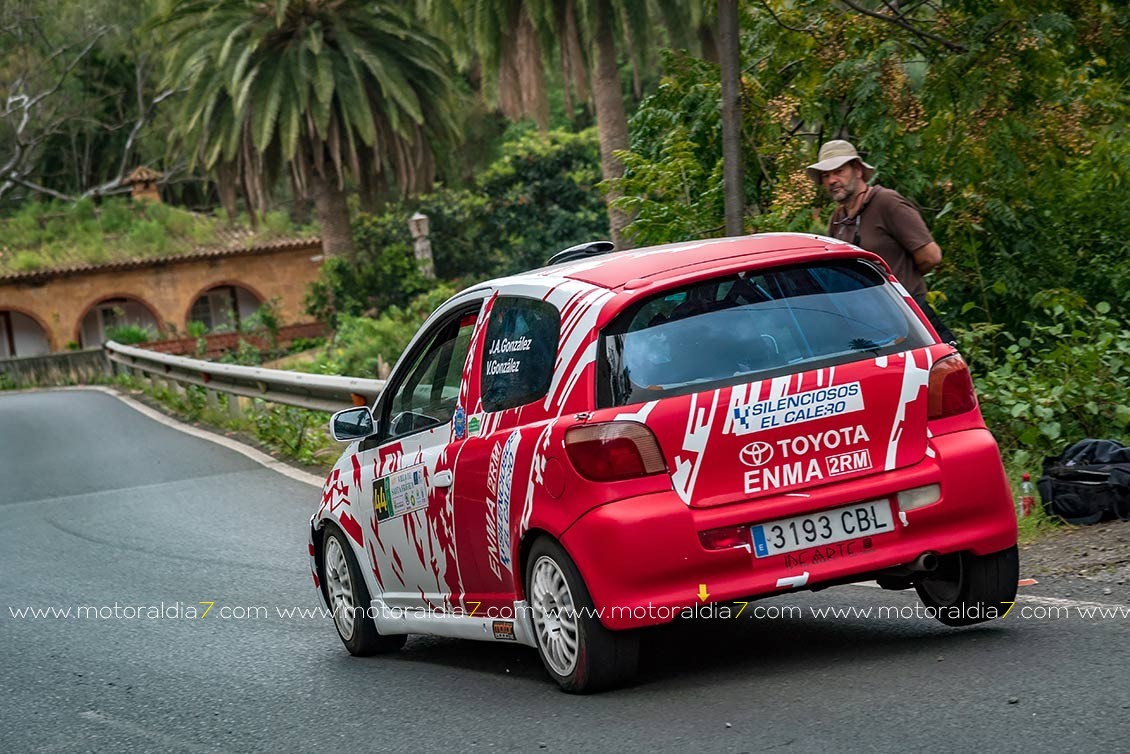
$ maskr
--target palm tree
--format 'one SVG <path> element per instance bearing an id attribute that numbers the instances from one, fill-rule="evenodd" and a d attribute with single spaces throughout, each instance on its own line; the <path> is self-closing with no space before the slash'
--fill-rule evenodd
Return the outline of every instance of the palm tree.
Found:
<path id="1" fill-rule="evenodd" d="M 420 12 L 447 31 L 455 45 L 476 56 L 490 82 L 496 82 L 500 109 L 507 114 L 544 116 L 544 87 L 543 58 L 556 53 L 560 61 L 566 108 L 571 113 L 573 97 L 586 100 L 591 86 L 597 124 L 603 177 L 607 180 L 623 176 L 623 165 L 615 153 L 628 148 L 628 127 L 619 70 L 620 54 L 632 63 L 636 95 L 640 96 L 638 71 L 645 66 L 656 37 L 654 21 L 661 21 L 676 37 L 697 26 L 702 15 L 698 2 L 687 5 L 676 0 L 420 0 Z M 610 205 L 619 195 L 615 188 L 607 193 L 612 241 L 622 249 L 626 243 L 621 231 L 631 220 L 624 212 Z"/>
<path id="2" fill-rule="evenodd" d="M 299 194 L 313 196 L 326 255 L 351 254 L 353 249 L 344 182 L 351 178 L 365 190 L 410 193 L 427 188 L 435 174 L 435 147 L 456 142 L 459 105 L 445 48 L 394 4 L 347 0 L 176 0 L 155 25 L 168 31 L 168 83 L 185 89 L 174 136 L 184 141 L 192 166 L 237 173 L 250 200 L 263 207 L 267 190 L 284 174 L 288 174 Z"/>

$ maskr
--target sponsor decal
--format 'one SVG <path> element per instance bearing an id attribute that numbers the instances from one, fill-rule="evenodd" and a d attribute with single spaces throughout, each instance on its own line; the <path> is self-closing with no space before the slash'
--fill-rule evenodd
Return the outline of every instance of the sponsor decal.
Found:
<path id="1" fill-rule="evenodd" d="M 859 381 L 843 385 L 826 387 L 737 406 L 731 408 L 734 433 L 738 436 L 860 411 L 865 408 Z"/>
<path id="2" fill-rule="evenodd" d="M 739 458 L 743 464 L 752 467 L 759 467 L 772 460 L 774 453 L 774 449 L 769 443 L 762 441 L 756 441 L 745 446 L 740 451 Z"/>
<path id="3" fill-rule="evenodd" d="M 869 437 L 865 429 L 861 424 L 817 433 L 801 434 L 777 441 L 776 444 L 781 451 L 783 458 L 788 458 L 822 452 L 826 450 L 834 450 L 841 447 L 845 448 L 869 441 Z"/>
<path id="4" fill-rule="evenodd" d="M 424 480 L 423 465 L 421 464 L 375 479 L 373 489 L 373 506 L 378 522 L 401 516 L 413 511 L 423 509 L 427 503 L 427 492 Z"/>
<path id="5" fill-rule="evenodd" d="M 515 457 L 521 432 L 515 431 L 505 441 L 496 443 L 492 451 L 488 472 L 487 483 L 488 492 L 485 509 L 485 527 L 486 531 L 488 564 L 496 578 L 501 578 L 502 565 L 509 566 L 511 562 L 510 507 Z"/>
<path id="6" fill-rule="evenodd" d="M 499 474 L 497 510 L 498 540 L 498 552 L 500 561 L 504 565 L 509 566 L 511 561 L 510 511 L 512 486 L 517 449 L 520 438 L 520 431 L 515 431 L 508 438 L 502 452 Z"/>
<path id="7" fill-rule="evenodd" d="M 456 440 L 462 440 L 466 434 L 467 426 L 467 419 L 465 409 L 461 406 L 457 406 L 453 418 L 454 435 Z"/>
<path id="8" fill-rule="evenodd" d="M 872 468 L 872 464 L 869 450 L 865 448 L 861 450 L 830 456 L 826 459 L 828 476 L 834 476 Z"/>
<path id="9" fill-rule="evenodd" d="M 482 421 L 480 415 L 473 415 L 468 419 L 467 430 L 468 436 L 477 436 L 480 434 Z"/>
<path id="10" fill-rule="evenodd" d="M 512 621 L 492 620 L 492 629 L 495 640 L 516 641 L 516 637 L 514 629 L 514 625 Z"/>
<path id="11" fill-rule="evenodd" d="M 871 439 L 862 424 L 822 432 L 802 434 L 779 440 L 774 444 L 758 441 L 743 447 L 740 457 L 744 464 L 753 468 L 745 472 L 743 477 L 745 494 L 753 494 L 775 489 L 805 484 L 831 477 L 871 469 L 872 461 L 869 448 L 857 446 L 866 444 Z M 780 462 L 770 466 L 769 462 L 778 458 Z M 822 457 L 827 451 L 840 451 Z M 760 464 L 753 463 L 758 458 L 762 459 Z"/>

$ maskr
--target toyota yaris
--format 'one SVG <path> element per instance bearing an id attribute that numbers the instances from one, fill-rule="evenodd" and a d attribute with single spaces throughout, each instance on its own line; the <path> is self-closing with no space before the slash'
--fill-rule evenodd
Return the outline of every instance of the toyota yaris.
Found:
<path id="1" fill-rule="evenodd" d="M 335 437 L 350 443 L 329 476 L 311 523 L 309 552 L 313 578 L 350 653 L 364 655 L 395 650 L 413 633 L 523 644 L 536 648 L 549 675 L 567 691 L 589 691 L 623 683 L 636 671 L 639 629 L 665 622 L 706 601 L 729 602 L 866 580 L 894 589 L 914 588 L 940 621 L 961 626 L 1003 615 L 1016 593 L 1017 577 L 1016 521 L 997 447 L 980 414 L 968 369 L 953 346 L 942 342 L 879 257 L 847 244 L 810 234 L 764 234 L 602 254 L 599 243 L 582 250 L 578 259 L 474 286 L 450 299 L 429 318 L 400 359 L 375 405 L 341 411 L 330 420 Z"/>

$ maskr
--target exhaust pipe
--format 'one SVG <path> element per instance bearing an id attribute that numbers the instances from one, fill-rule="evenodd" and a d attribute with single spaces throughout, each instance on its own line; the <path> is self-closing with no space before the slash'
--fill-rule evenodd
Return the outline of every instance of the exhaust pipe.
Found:
<path id="1" fill-rule="evenodd" d="M 912 572 L 933 572 L 938 566 L 938 558 L 933 552 L 926 552 L 919 555 L 908 567 Z"/>

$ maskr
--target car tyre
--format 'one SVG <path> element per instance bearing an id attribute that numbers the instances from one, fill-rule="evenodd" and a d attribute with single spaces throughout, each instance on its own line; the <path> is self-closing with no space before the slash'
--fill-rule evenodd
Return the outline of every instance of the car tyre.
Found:
<path id="1" fill-rule="evenodd" d="M 528 558 L 525 583 L 539 655 L 546 670 L 565 692 L 588 693 L 622 685 L 636 675 L 639 655 L 639 637 L 636 632 L 610 631 L 596 618 L 591 597 L 575 564 L 559 544 L 547 538 L 540 538 L 532 547 Z"/>
<path id="2" fill-rule="evenodd" d="M 322 553 L 322 580 L 325 597 L 332 612 L 335 626 L 347 650 L 354 656 L 368 656 L 396 651 L 403 646 L 407 635 L 382 635 L 368 612 L 371 602 L 371 597 L 354 554 L 343 533 L 335 527 L 327 527 L 324 535 Z"/>
<path id="3" fill-rule="evenodd" d="M 936 619 L 949 626 L 971 625 L 1003 616 L 1011 607 L 1015 600 L 1018 583 L 1019 568 L 1017 546 L 983 557 L 964 552 L 942 557 L 936 570 L 916 583 L 915 588 L 920 598 L 926 606 L 937 610 Z"/>

